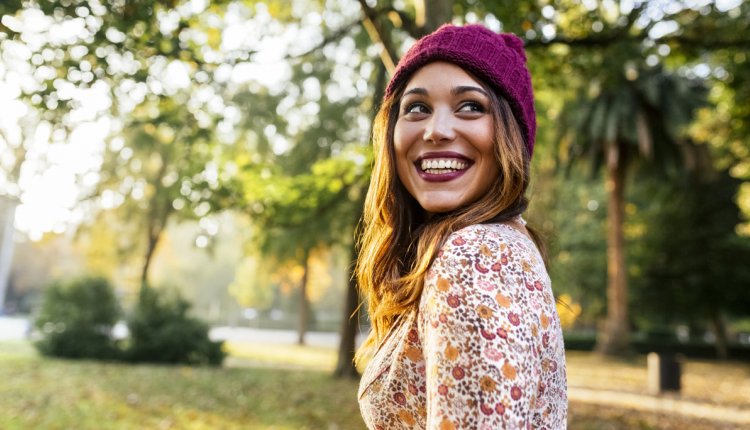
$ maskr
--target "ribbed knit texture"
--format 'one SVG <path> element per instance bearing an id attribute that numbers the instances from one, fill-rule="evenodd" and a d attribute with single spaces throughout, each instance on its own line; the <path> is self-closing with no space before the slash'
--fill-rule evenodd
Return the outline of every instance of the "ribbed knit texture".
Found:
<path id="1" fill-rule="evenodd" d="M 526 57 L 521 39 L 510 33 L 498 34 L 480 25 L 457 26 L 446 24 L 434 32 L 418 40 L 399 62 L 386 90 L 387 97 L 411 78 L 413 73 L 426 64 L 437 61 L 446 61 L 460 66 L 491 86 L 501 97 L 508 101 L 512 111 L 521 128 L 527 143 L 530 156 L 533 152 L 536 130 L 536 122 L 531 77 L 526 65 Z"/>

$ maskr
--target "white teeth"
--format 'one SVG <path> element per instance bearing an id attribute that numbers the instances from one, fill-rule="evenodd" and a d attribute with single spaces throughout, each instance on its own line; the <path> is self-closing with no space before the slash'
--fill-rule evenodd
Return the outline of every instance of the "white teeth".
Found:
<path id="1" fill-rule="evenodd" d="M 423 171 L 433 174 L 448 173 L 457 170 L 463 170 L 468 167 L 468 163 L 462 160 L 454 159 L 423 159 L 420 166 Z"/>

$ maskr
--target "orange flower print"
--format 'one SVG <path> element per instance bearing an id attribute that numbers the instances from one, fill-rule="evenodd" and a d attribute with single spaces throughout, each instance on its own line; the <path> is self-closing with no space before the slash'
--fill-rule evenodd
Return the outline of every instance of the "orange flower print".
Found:
<path id="1" fill-rule="evenodd" d="M 495 391 L 496 387 L 496 383 L 492 378 L 488 376 L 485 376 L 480 379 L 480 386 L 483 391 L 487 392 L 491 392 Z"/>
<path id="2" fill-rule="evenodd" d="M 450 283 L 449 280 L 440 277 L 439 276 L 436 284 L 439 291 L 444 292 L 448 291 L 450 287 Z"/>
<path id="3" fill-rule="evenodd" d="M 455 425 L 451 421 L 446 418 L 444 418 L 441 422 L 439 426 L 439 430 L 454 430 L 456 429 Z"/>
<path id="4" fill-rule="evenodd" d="M 508 308 L 510 306 L 511 302 L 510 298 L 500 293 L 498 293 L 495 298 L 498 304 L 504 308 Z"/>
<path id="5" fill-rule="evenodd" d="M 459 355 L 459 350 L 451 345 L 448 345 L 445 349 L 445 351 L 444 351 L 446 359 L 453 361 L 457 359 Z"/>
<path id="6" fill-rule="evenodd" d="M 502 372 L 504 377 L 510 380 L 515 380 L 516 376 L 517 376 L 517 372 L 514 366 L 513 366 L 506 360 L 503 366 L 502 367 Z"/>
<path id="7" fill-rule="evenodd" d="M 417 423 L 413 415 L 405 409 L 401 409 L 398 414 L 402 422 L 410 426 L 412 426 Z"/>
<path id="8" fill-rule="evenodd" d="M 491 257 L 493 253 L 492 252 L 486 244 L 482 244 L 482 245 L 479 250 L 481 255 L 489 257 L 490 255 Z"/>
<path id="9" fill-rule="evenodd" d="M 477 307 L 477 313 L 481 318 L 485 319 L 489 319 L 493 317 L 494 313 L 491 308 L 487 306 L 482 304 Z"/>
<path id="10" fill-rule="evenodd" d="M 549 326 L 549 317 L 544 313 L 542 313 L 540 319 L 542 328 L 545 329 Z"/>
<path id="11" fill-rule="evenodd" d="M 405 355 L 409 360 L 413 362 L 417 362 L 421 360 L 422 358 L 422 354 L 420 349 L 414 347 L 408 346 L 405 351 Z"/>

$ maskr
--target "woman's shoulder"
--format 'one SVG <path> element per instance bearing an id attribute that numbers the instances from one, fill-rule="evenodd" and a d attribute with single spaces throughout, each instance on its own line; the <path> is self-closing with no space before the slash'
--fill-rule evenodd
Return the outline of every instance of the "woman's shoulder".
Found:
<path id="1" fill-rule="evenodd" d="M 506 253 L 506 251 L 513 250 L 522 253 L 534 253 L 536 247 L 531 239 L 517 228 L 507 223 L 497 223 L 493 224 L 476 224 L 465 227 L 450 234 L 439 251 L 438 258 L 453 255 L 461 255 L 465 257 L 475 257 L 472 259 L 499 258 L 505 253 L 510 257 L 514 252 Z"/>
<path id="2" fill-rule="evenodd" d="M 480 279 L 491 280 L 504 279 L 508 281 L 528 282 L 543 281 L 548 284 L 545 262 L 532 239 L 513 225 L 502 224 L 484 224 L 472 225 L 458 230 L 450 235 L 441 247 L 426 276 L 428 281 L 439 277 L 450 278 L 464 282 L 476 281 Z"/>

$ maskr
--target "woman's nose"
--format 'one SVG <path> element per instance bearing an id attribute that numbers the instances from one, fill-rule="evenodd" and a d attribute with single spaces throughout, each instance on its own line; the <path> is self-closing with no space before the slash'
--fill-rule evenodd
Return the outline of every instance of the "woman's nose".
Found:
<path id="1" fill-rule="evenodd" d="M 427 142 L 438 143 L 452 141 L 455 137 L 455 133 L 452 112 L 441 109 L 436 109 L 427 122 L 423 137 L 423 140 Z"/>

